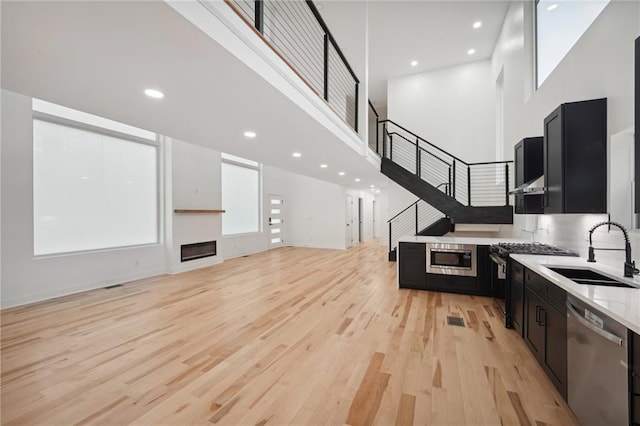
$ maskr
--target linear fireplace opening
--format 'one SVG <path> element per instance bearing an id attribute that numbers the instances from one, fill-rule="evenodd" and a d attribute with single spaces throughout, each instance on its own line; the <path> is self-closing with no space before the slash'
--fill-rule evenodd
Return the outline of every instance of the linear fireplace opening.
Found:
<path id="1" fill-rule="evenodd" d="M 202 242 L 190 244 L 181 245 L 181 262 L 189 261 L 216 255 L 216 247 L 217 249 L 216 241 L 210 241 L 206 242 Z"/>

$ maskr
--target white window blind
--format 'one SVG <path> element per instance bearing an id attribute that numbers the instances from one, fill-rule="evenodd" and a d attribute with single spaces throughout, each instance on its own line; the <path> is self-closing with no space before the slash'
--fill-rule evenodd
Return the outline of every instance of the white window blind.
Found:
<path id="1" fill-rule="evenodd" d="M 34 118 L 33 123 L 33 187 L 34 213 L 34 255 L 42 255 L 158 243 L 158 192 L 157 149 L 155 145 L 135 142 L 122 138 Z"/>
<path id="2" fill-rule="evenodd" d="M 260 175 L 259 168 L 226 162 L 223 159 L 221 171 L 222 191 L 222 205 L 226 211 L 222 216 L 222 227 L 223 235 L 229 235 L 258 232 L 260 231 Z"/>

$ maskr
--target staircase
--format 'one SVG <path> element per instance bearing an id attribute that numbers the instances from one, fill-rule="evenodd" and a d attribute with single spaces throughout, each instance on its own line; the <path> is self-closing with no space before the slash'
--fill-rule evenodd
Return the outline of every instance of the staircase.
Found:
<path id="1" fill-rule="evenodd" d="M 511 161 L 468 163 L 452 155 L 390 120 L 385 120 L 378 123 L 381 128 L 382 141 L 376 144 L 382 157 L 381 172 L 400 185 L 420 198 L 388 221 L 389 225 L 389 260 L 395 260 L 395 251 L 398 238 L 404 235 L 442 235 L 453 230 L 454 223 L 481 224 L 513 224 L 513 208 L 509 204 L 510 181 L 509 177 Z"/>

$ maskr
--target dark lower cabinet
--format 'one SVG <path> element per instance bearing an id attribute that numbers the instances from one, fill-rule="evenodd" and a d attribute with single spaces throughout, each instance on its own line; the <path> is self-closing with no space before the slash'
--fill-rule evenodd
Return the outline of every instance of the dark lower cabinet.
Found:
<path id="1" fill-rule="evenodd" d="M 632 425 L 640 425 L 640 336 L 632 331 L 628 331 L 628 336 L 629 342 L 628 346 L 629 352 L 629 394 L 630 402 L 629 406 L 630 410 L 630 414 L 629 418 Z"/>
<path id="2" fill-rule="evenodd" d="M 566 292 L 533 272 L 526 270 L 524 291 L 525 317 L 524 337 L 528 346 L 556 388 L 565 400 L 567 399 L 567 331 L 566 308 Z"/>
<path id="3" fill-rule="evenodd" d="M 541 299 L 529 288 L 525 288 L 526 311 L 527 319 L 525 329 L 525 341 L 536 358 L 540 362 L 543 353 L 545 349 L 545 332 L 544 323 L 541 324 L 540 318 L 541 314 L 541 310 L 543 303 Z"/>
<path id="4" fill-rule="evenodd" d="M 399 281 L 399 288 L 426 289 L 426 245 L 423 243 L 407 243 L 399 242 L 399 263 L 398 267 Z"/>
<path id="5" fill-rule="evenodd" d="M 524 336 L 524 286 L 524 267 L 520 264 L 511 260 L 510 265 L 509 279 L 511 294 L 511 318 L 513 327 L 519 335 Z"/>
<path id="6" fill-rule="evenodd" d="M 426 287 L 428 290 L 455 293 L 476 295 L 480 294 L 480 290 L 478 286 L 478 279 L 475 277 L 441 274 L 426 274 Z"/>
<path id="7" fill-rule="evenodd" d="M 544 311 L 545 342 L 544 361 L 544 365 L 550 374 L 549 377 L 565 400 L 567 399 L 567 335 L 566 312 L 564 315 L 553 308 L 547 307 Z"/>

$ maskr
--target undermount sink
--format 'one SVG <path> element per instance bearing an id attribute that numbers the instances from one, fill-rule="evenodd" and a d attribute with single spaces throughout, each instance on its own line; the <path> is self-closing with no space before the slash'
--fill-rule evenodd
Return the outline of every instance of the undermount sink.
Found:
<path id="1" fill-rule="evenodd" d="M 621 282 L 613 278 L 601 274 L 590 269 L 575 269 L 571 268 L 549 267 L 549 269 L 569 279 L 578 284 L 587 285 L 609 286 L 613 287 L 636 288 L 636 286 Z"/>

